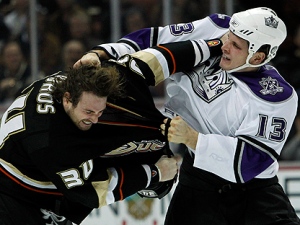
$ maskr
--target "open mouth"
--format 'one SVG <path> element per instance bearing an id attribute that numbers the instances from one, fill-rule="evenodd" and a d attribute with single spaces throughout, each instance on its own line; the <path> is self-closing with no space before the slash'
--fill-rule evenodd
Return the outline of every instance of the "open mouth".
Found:
<path id="1" fill-rule="evenodd" d="M 93 123 L 90 121 L 86 120 L 82 120 L 82 123 L 88 126 L 89 126 Z"/>
<path id="2" fill-rule="evenodd" d="M 223 54 L 222 59 L 226 60 L 230 60 L 230 58 L 225 55 L 224 56 Z"/>

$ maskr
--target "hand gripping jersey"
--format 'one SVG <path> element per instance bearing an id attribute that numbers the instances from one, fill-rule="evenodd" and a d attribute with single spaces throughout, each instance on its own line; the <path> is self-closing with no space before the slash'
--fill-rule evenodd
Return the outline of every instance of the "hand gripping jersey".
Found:
<path id="1" fill-rule="evenodd" d="M 294 90 L 282 77 L 275 68 L 269 65 L 262 66 L 256 73 L 228 73 L 218 67 L 220 56 L 212 57 L 190 70 L 175 74 L 170 77 L 166 88 L 169 98 L 165 105 L 165 115 L 172 117 L 179 114 L 191 126 L 199 132 L 197 145 L 195 150 L 189 149 L 194 158 L 194 167 L 210 172 L 226 180 L 237 183 L 243 183 L 255 178 L 269 178 L 275 176 L 278 170 L 278 158 L 292 126 L 296 113 L 298 98 Z M 202 38 L 206 39 L 219 38 L 228 31 L 230 16 L 214 14 L 203 19 L 184 24 L 174 24 L 169 26 L 143 29 L 125 36 L 116 43 L 100 45 L 96 47 L 104 50 L 113 57 L 117 57 L 125 53 L 134 51 L 170 41 L 178 41 Z"/>
<path id="2" fill-rule="evenodd" d="M 89 131 L 82 131 L 78 129 L 66 114 L 60 101 L 52 98 L 53 80 L 65 75 L 58 73 L 35 82 L 23 91 L 21 95 L 16 99 L 4 114 L 1 120 L 0 139 L 0 192 L 22 200 L 28 203 L 44 209 L 50 210 L 76 223 L 80 223 L 91 210 L 120 200 L 143 189 L 151 184 L 151 170 L 144 164 L 154 164 L 162 154 L 166 139 L 159 131 L 159 127 L 165 117 L 156 109 L 148 87 L 164 79 L 174 72 L 195 66 L 220 50 L 220 45 L 215 48 L 210 46 L 203 40 L 164 45 L 125 56 L 117 61 L 112 60 L 105 64 L 117 66 L 124 81 L 126 97 L 108 103 L 108 109 L 100 119 L 99 124 L 93 125 Z"/>

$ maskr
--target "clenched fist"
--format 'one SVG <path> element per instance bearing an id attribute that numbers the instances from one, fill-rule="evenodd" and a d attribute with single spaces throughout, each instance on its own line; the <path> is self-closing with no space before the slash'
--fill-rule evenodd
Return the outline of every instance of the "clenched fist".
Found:
<path id="1" fill-rule="evenodd" d="M 155 164 L 155 166 L 159 169 L 160 173 L 160 179 L 159 181 L 161 182 L 170 180 L 174 178 L 178 171 L 177 161 L 175 157 L 171 157 L 169 158 L 165 155 L 163 155 Z"/>
<path id="2" fill-rule="evenodd" d="M 167 137 L 170 142 L 178 143 L 182 143 L 191 148 L 191 149 L 195 149 L 196 147 L 197 142 L 198 138 L 198 132 L 188 125 L 180 116 L 176 116 L 171 120 L 169 128 L 166 128 L 167 119 L 164 120 L 160 127 L 161 129 L 162 134 L 165 135 L 166 133 L 165 129 L 168 129 L 168 137 Z"/>
<path id="3" fill-rule="evenodd" d="M 101 60 L 108 59 L 110 59 L 109 58 L 106 53 L 102 50 L 91 50 L 81 57 L 73 66 L 73 68 L 78 68 L 83 65 L 101 66 Z"/>

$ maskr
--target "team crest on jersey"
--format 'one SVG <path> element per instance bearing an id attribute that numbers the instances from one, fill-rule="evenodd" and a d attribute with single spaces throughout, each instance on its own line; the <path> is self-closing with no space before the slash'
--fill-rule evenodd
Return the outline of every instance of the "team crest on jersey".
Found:
<path id="1" fill-rule="evenodd" d="M 107 153 L 103 156 L 100 156 L 104 158 L 107 157 L 113 157 L 126 155 L 134 153 L 140 153 L 156 151 L 160 150 L 165 146 L 165 142 L 162 142 L 158 140 L 144 140 L 146 141 L 136 142 L 137 141 L 130 142 L 114 150 Z"/>
<path id="2" fill-rule="evenodd" d="M 261 78 L 263 79 L 259 82 L 260 84 L 263 88 L 260 92 L 261 93 L 264 95 L 268 95 L 269 94 L 274 95 L 279 92 L 283 92 L 283 87 L 281 87 L 280 88 L 279 83 L 276 79 L 272 79 L 270 76 L 267 78 Z"/>
<path id="3" fill-rule="evenodd" d="M 202 64 L 194 70 L 186 73 L 191 80 L 194 92 L 206 102 L 211 102 L 219 96 L 227 91 L 232 87 L 233 81 L 226 72 L 218 67 L 219 58 L 210 58 L 206 63 Z"/>

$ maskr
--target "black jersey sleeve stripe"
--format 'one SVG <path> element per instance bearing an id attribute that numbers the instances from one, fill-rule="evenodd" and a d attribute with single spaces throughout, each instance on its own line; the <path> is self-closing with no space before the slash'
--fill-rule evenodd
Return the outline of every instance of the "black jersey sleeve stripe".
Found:
<path id="1" fill-rule="evenodd" d="M 152 45 L 150 46 L 156 46 L 157 44 L 158 36 L 159 30 L 158 32 L 158 27 L 153 27 L 152 31 L 153 33 L 151 37 L 152 38 L 151 42 L 153 43 L 149 43 Z"/>
<path id="2" fill-rule="evenodd" d="M 128 39 L 122 39 L 116 43 L 124 43 L 128 45 L 133 48 L 136 52 L 141 50 L 138 45 L 134 42 Z"/>
<path id="3" fill-rule="evenodd" d="M 175 42 L 166 44 L 162 44 L 153 48 L 161 52 L 165 57 L 168 62 L 168 63 L 172 62 L 172 67 L 169 67 L 169 70 L 173 72 L 172 73 L 189 69 L 194 67 L 195 59 L 195 50 L 193 44 L 189 41 L 183 41 L 179 42 Z"/>
<path id="4" fill-rule="evenodd" d="M 171 51 L 167 48 L 163 46 L 159 45 L 158 47 L 164 49 L 168 54 L 169 52 L 170 59 L 171 57 L 172 67 L 173 67 L 172 70 L 170 68 L 170 71 L 172 71 L 171 74 L 172 74 L 176 72 L 176 62 L 174 56 Z"/>
<path id="5" fill-rule="evenodd" d="M 242 149 L 242 141 L 238 139 L 237 147 L 236 149 L 236 153 L 234 159 L 234 172 L 237 183 L 241 183 L 241 179 L 239 173 L 239 161 L 240 161 L 239 159 L 241 155 Z"/>

